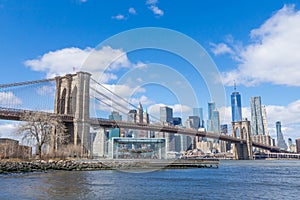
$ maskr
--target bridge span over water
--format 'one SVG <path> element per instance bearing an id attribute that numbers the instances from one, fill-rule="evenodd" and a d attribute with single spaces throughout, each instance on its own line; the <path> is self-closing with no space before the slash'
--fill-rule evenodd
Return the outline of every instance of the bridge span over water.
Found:
<path id="1" fill-rule="evenodd" d="M 22 108 L 15 108 L 15 103 L 0 101 L 0 119 L 22 121 L 22 113 L 27 112 L 36 113 L 41 112 L 54 117 L 60 117 L 67 126 L 72 137 L 74 145 L 80 145 L 89 151 L 90 146 L 90 127 L 97 128 L 115 128 L 132 129 L 181 134 L 191 136 L 197 136 L 221 140 L 234 143 L 234 148 L 233 150 L 237 159 L 252 159 L 252 147 L 256 147 L 274 152 L 278 152 L 282 151 L 278 147 L 266 145 L 261 143 L 255 142 L 251 140 L 250 124 L 246 121 L 243 122 L 233 123 L 233 130 L 239 129 L 243 134 L 237 136 L 234 130 L 232 136 L 219 134 L 216 133 L 168 125 L 161 123 L 135 123 L 111 120 L 100 118 L 91 117 L 89 112 L 90 104 L 90 98 L 92 98 L 107 106 L 113 106 L 104 102 L 105 98 L 107 98 L 119 106 L 122 106 L 119 102 L 104 94 L 98 87 L 104 87 L 92 78 L 90 74 L 85 72 L 78 72 L 75 74 L 69 74 L 51 79 L 32 81 L 19 83 L 5 84 L 0 85 L 0 92 L 3 96 L 7 95 L 7 101 L 10 101 L 12 96 L 18 97 L 14 92 L 14 88 L 27 87 L 25 86 L 38 87 L 36 84 L 52 82 L 52 85 L 55 89 L 54 112 Z M 81 140 L 76 140 L 79 136 Z M 30 96 L 34 94 L 26 94 Z"/>

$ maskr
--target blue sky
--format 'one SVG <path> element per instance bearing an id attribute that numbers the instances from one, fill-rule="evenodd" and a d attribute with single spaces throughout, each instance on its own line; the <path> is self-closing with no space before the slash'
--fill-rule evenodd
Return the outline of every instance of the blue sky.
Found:
<path id="1" fill-rule="evenodd" d="M 245 117 L 250 117 L 249 103 L 251 96 L 261 96 L 263 104 L 267 106 L 270 135 L 275 136 L 274 128 L 277 120 L 281 120 L 285 137 L 300 138 L 300 95 L 299 91 L 300 83 L 300 53 L 300 27 L 300 6 L 299 1 L 271 1 L 267 0 L 253 1 L 192 0 L 188 1 L 180 0 L 171 1 L 161 0 L 119 0 L 107 1 L 85 0 L 29 1 L 16 1 L 0 0 L 0 49 L 1 83 L 7 83 L 39 79 L 69 72 L 73 72 L 73 67 L 80 69 L 84 60 L 93 49 L 100 43 L 118 33 L 132 29 L 144 27 L 158 27 L 170 29 L 186 35 L 200 44 L 215 63 L 222 77 L 227 98 L 226 113 L 222 115 L 223 123 L 230 123 L 229 97 L 232 90 L 233 79 L 237 82 L 238 90 L 242 95 L 242 101 Z M 194 90 L 199 101 L 199 106 L 207 108 L 207 103 L 210 99 L 209 92 L 202 78 L 198 76 L 186 60 L 170 53 L 156 50 L 143 49 L 125 54 L 118 62 L 119 66 L 108 72 L 105 82 L 106 86 L 112 88 L 127 72 L 140 65 L 145 67 L 151 63 L 156 63 L 167 66 L 183 75 Z M 179 106 L 174 91 L 170 91 L 166 88 L 153 84 L 139 88 L 131 98 L 134 103 L 141 101 L 147 109 L 155 115 L 159 106 L 163 104 L 176 107 L 176 114 L 184 116 L 191 114 L 191 106 L 185 105 Z M 103 59 L 99 62 L 106 63 L 105 58 L 110 58 L 124 53 L 121 46 L 119 49 L 108 48 L 99 50 Z M 8 122 L 2 122 L 2 135 L 12 127 Z M 123 86 L 120 92 L 125 94 L 133 88 Z"/>

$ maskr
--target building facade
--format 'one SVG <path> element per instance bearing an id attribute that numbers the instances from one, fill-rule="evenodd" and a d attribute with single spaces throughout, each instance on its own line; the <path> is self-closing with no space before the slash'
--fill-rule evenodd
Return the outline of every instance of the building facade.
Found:
<path id="1" fill-rule="evenodd" d="M 281 123 L 282 122 L 278 121 L 276 123 L 277 142 L 277 145 L 279 148 L 287 150 L 287 145 L 284 139 L 281 129 Z"/>
<path id="2" fill-rule="evenodd" d="M 163 122 L 173 124 L 173 109 L 169 107 L 165 106 L 164 107 L 160 107 L 160 121 Z"/>
<path id="3" fill-rule="evenodd" d="M 235 122 L 242 121 L 242 112 L 241 99 L 241 95 L 236 91 L 236 87 L 234 87 L 234 91 L 231 95 L 231 102 L 232 118 L 232 122 Z"/>
<path id="4" fill-rule="evenodd" d="M 203 112 L 203 108 L 193 108 L 193 116 L 198 116 L 200 119 L 200 127 L 203 128 L 204 128 L 204 123 Z"/>
<path id="5" fill-rule="evenodd" d="M 207 129 L 209 132 L 220 133 L 220 124 L 219 111 L 216 109 L 215 104 L 214 102 L 209 102 L 208 105 L 208 116 L 207 125 Z"/>
<path id="6" fill-rule="evenodd" d="M 295 140 L 296 142 L 296 152 L 299 153 L 300 153 L 300 138 L 299 138 Z"/>
<path id="7" fill-rule="evenodd" d="M 160 119 L 162 123 L 173 124 L 173 109 L 169 107 L 165 106 L 164 107 L 160 107 Z M 158 135 L 162 135 L 162 137 L 166 139 L 166 144 L 167 152 L 174 152 L 175 150 L 175 139 L 174 134 L 163 132 L 165 133 L 161 133 Z"/>
<path id="8" fill-rule="evenodd" d="M 251 97 L 250 106 L 251 104 L 251 121 L 252 133 L 253 135 L 257 135 L 262 134 L 260 135 L 265 135 L 264 127 L 263 122 L 262 110 L 261 103 L 261 97 L 259 96 L 257 97 Z"/>

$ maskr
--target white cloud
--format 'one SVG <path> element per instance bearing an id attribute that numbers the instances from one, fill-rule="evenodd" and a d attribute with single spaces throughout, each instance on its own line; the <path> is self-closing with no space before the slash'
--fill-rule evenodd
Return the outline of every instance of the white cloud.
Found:
<path id="1" fill-rule="evenodd" d="M 212 47 L 212 49 L 211 49 L 214 54 L 215 55 L 230 54 L 234 54 L 234 52 L 227 44 L 223 43 L 216 44 L 214 43 L 210 43 L 210 44 Z"/>
<path id="2" fill-rule="evenodd" d="M 251 43 L 243 48 L 242 50 L 236 52 L 239 62 L 238 69 L 224 73 L 224 84 L 231 85 L 234 79 L 241 84 L 248 86 L 252 86 L 260 83 L 267 82 L 280 85 L 296 86 L 300 86 L 300 69 L 299 71 L 300 61 L 299 57 L 300 51 L 300 11 L 295 9 L 295 5 L 286 5 L 278 11 L 258 28 L 251 31 Z M 223 45 L 223 50 L 228 51 Z"/>
<path id="3" fill-rule="evenodd" d="M 78 48 L 72 47 L 68 48 L 62 49 L 61 50 L 51 51 L 43 55 L 36 59 L 28 60 L 24 62 L 25 65 L 35 71 L 39 71 L 46 72 L 49 78 L 57 75 L 61 75 L 72 72 L 75 68 L 77 70 L 81 68 L 81 66 L 84 61 L 92 51 L 93 49 L 89 48 L 83 49 L 84 50 Z"/>
<path id="4" fill-rule="evenodd" d="M 125 20 L 126 19 L 124 15 L 120 14 L 119 14 L 115 16 L 112 16 L 112 19 L 121 20 Z"/>
<path id="5" fill-rule="evenodd" d="M 3 123 L 3 120 L 0 124 L 0 137 L 3 138 L 9 138 L 19 140 L 21 135 L 17 134 L 17 130 L 19 122 L 7 122 Z"/>
<path id="6" fill-rule="evenodd" d="M 131 6 L 128 10 L 129 13 L 135 15 L 137 14 L 136 10 L 132 7 Z"/>
<path id="7" fill-rule="evenodd" d="M 147 0 L 146 3 L 148 5 L 157 4 L 158 2 L 158 0 Z"/>
<path id="8" fill-rule="evenodd" d="M 231 108 L 229 105 L 228 107 L 224 107 L 218 108 L 218 109 L 220 116 L 220 123 L 223 124 L 231 124 L 232 119 Z M 244 118 L 248 118 L 246 119 L 251 120 L 251 109 L 248 107 L 242 107 L 242 117 Z"/>
<path id="9" fill-rule="evenodd" d="M 134 105 L 138 105 L 140 102 L 144 108 L 145 107 L 149 105 L 155 103 L 151 100 L 147 97 L 148 96 L 143 95 L 138 98 L 133 98 L 129 101 Z"/>
<path id="10" fill-rule="evenodd" d="M 44 96 L 55 96 L 55 89 L 56 89 L 54 85 L 50 86 L 46 85 L 44 86 L 43 86 L 36 88 L 36 91 L 39 95 Z"/>
<path id="11" fill-rule="evenodd" d="M 169 107 L 173 109 L 173 115 L 176 116 L 181 115 L 179 116 L 185 115 L 187 115 L 186 116 L 190 114 L 192 110 L 190 106 L 178 104 L 171 105 L 167 105 L 160 103 L 158 104 L 154 104 L 150 106 L 149 106 L 148 110 L 151 115 L 158 116 L 159 118 L 160 111 L 160 107 L 168 106 Z"/>
<path id="12" fill-rule="evenodd" d="M 152 5 L 148 8 L 157 16 L 163 16 L 164 15 L 164 11 L 159 8 L 156 6 L 154 5 Z"/>
<path id="13" fill-rule="evenodd" d="M 22 100 L 14 95 L 12 92 L 0 92 L 0 105 L 3 106 L 14 105 L 18 105 L 22 104 Z"/>
<path id="14" fill-rule="evenodd" d="M 33 70 L 47 73 L 47 78 L 52 77 L 60 75 L 64 75 L 68 73 L 73 73 L 80 70 L 88 71 L 96 76 L 97 75 L 102 74 L 102 80 L 106 81 L 113 80 L 117 78 L 112 72 L 122 68 L 134 67 L 137 65 L 130 62 L 125 52 L 121 49 L 114 49 L 108 46 L 102 47 L 104 48 L 98 50 L 88 47 L 84 49 L 73 47 L 61 49 L 62 50 L 51 51 L 35 59 L 25 61 L 24 64 L 28 67 Z"/>
<path id="15" fill-rule="evenodd" d="M 148 4 L 148 7 L 154 14 L 155 15 L 159 17 L 164 15 L 164 11 L 160 9 L 157 5 L 158 1 L 156 0 L 147 0 L 146 3 L 147 6 Z"/>

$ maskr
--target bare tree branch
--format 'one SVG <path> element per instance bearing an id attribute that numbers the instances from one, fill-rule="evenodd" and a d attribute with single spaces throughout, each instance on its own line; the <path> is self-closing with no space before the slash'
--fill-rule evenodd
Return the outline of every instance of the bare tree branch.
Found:
<path id="1" fill-rule="evenodd" d="M 22 120 L 27 121 L 20 124 L 17 132 L 23 135 L 23 140 L 34 140 L 37 146 L 40 159 L 42 158 L 42 148 L 46 145 L 50 145 L 52 149 L 57 149 L 57 147 L 68 142 L 68 138 L 69 136 L 66 131 L 67 130 L 62 120 L 59 116 L 53 115 L 46 113 L 34 113 L 24 112 L 23 117 L 22 115 Z"/>

